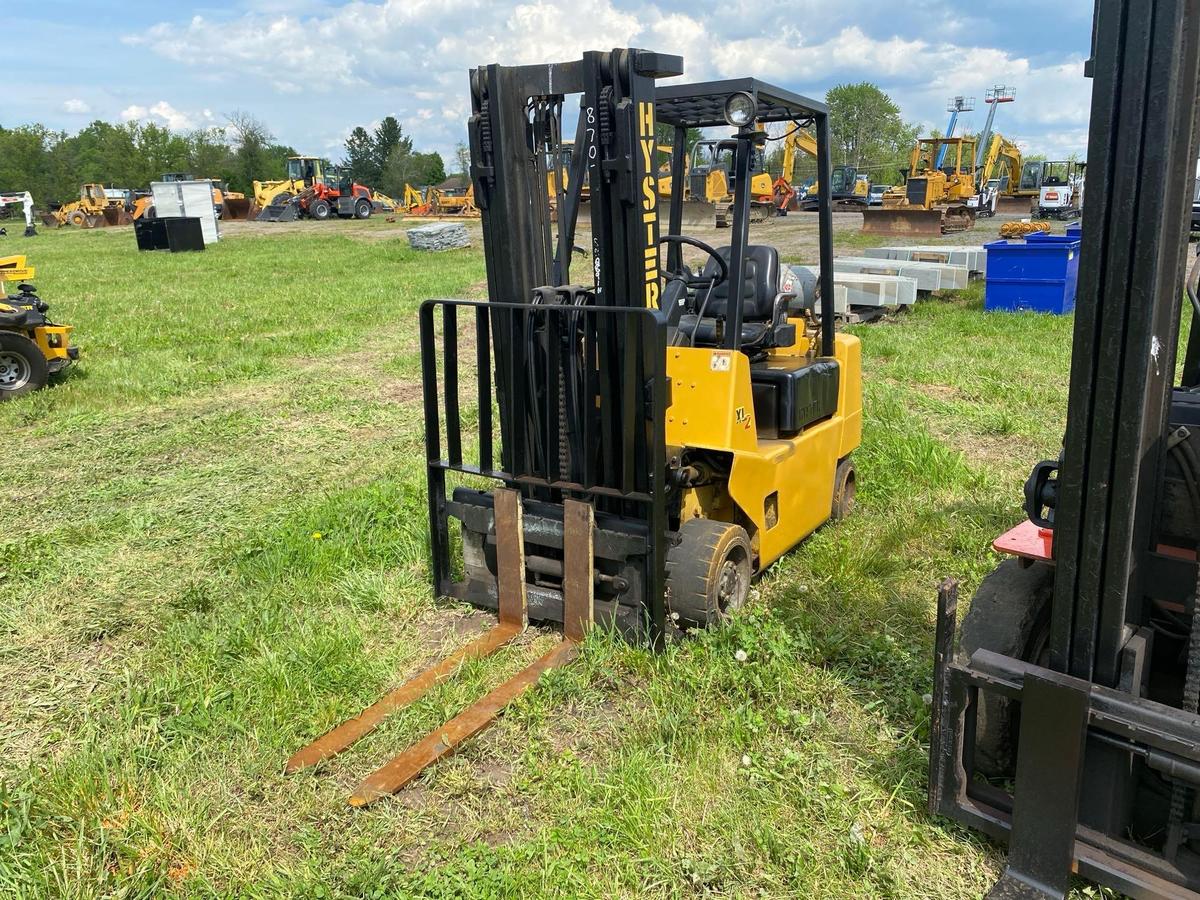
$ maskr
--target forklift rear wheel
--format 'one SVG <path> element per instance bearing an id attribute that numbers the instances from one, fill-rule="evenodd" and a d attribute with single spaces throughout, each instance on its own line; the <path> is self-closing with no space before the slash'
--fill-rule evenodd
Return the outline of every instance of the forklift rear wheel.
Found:
<path id="1" fill-rule="evenodd" d="M 678 617 L 678 624 L 685 628 L 706 628 L 718 624 L 744 605 L 749 590 L 752 572 L 750 542 L 746 531 L 738 525 L 706 519 L 690 519 L 679 530 L 680 541 L 669 550 L 667 562 L 670 613 Z"/>
<path id="2" fill-rule="evenodd" d="M 360 198 L 355 204 L 354 209 L 354 214 L 357 219 L 366 219 L 370 217 L 372 210 L 372 206 L 370 201 L 364 198 Z"/>
<path id="3" fill-rule="evenodd" d="M 1054 582 L 1054 568 L 1041 561 L 1025 567 L 1020 559 L 1011 558 L 1004 561 L 983 580 L 976 591 L 962 625 L 961 650 L 967 657 L 980 648 L 1044 666 L 1048 652 L 1050 624 L 1050 606 Z M 980 691 L 976 721 L 975 770 L 989 779 L 1011 777 L 1015 772 L 1015 756 L 1019 732 L 1019 706 L 993 692 Z"/>
<path id="4" fill-rule="evenodd" d="M 330 205 L 327 201 L 320 199 L 311 201 L 308 211 L 311 218 L 318 220 L 327 220 L 331 214 L 331 209 Z"/>
<path id="5" fill-rule="evenodd" d="M 847 458 L 840 461 L 835 472 L 834 491 L 831 515 L 832 521 L 839 522 L 846 518 L 853 510 L 856 504 L 856 470 L 852 461 Z"/>
<path id="6" fill-rule="evenodd" d="M 49 377 L 48 366 L 44 355 L 34 342 L 20 334 L 0 331 L 0 401 L 10 399 L 45 387 Z"/>

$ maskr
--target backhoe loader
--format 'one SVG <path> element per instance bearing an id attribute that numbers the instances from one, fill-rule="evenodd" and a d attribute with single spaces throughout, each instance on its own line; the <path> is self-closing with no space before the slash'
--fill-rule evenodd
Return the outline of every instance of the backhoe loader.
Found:
<path id="1" fill-rule="evenodd" d="M 885 193 L 881 207 L 868 207 L 863 210 L 863 232 L 887 235 L 938 235 L 974 228 L 977 191 L 974 161 L 976 146 L 973 138 L 920 138 L 912 149 L 906 181 L 903 185 Z M 944 162 L 940 168 L 935 164 L 940 155 Z"/>
<path id="2" fill-rule="evenodd" d="M 37 296 L 36 288 L 28 281 L 35 276 L 34 268 L 27 265 L 26 256 L 0 257 L 0 403 L 47 386 L 50 377 L 62 371 L 78 358 L 78 349 L 69 343 L 73 327 L 53 323 L 47 316 L 49 305 Z M 10 293 L 9 284 L 15 282 L 17 293 Z"/>
<path id="3" fill-rule="evenodd" d="M 534 622 L 562 629 L 563 638 L 550 651 L 362 781 L 349 800 L 358 807 L 394 793 L 489 724 L 547 670 L 568 664 L 593 625 L 656 649 L 685 630 L 719 625 L 745 605 L 752 579 L 825 523 L 846 516 L 854 506 L 856 475 L 851 455 L 860 443 L 862 413 L 859 339 L 836 331 L 834 313 L 822 305 L 819 317 L 799 309 L 791 273 L 775 247 L 748 239 L 755 194 L 750 176 L 763 139 L 754 122 L 798 121 L 815 130 L 819 176 L 830 181 L 829 114 L 824 104 L 751 78 L 657 88 L 654 80 L 682 74 L 680 57 L 623 48 L 554 65 L 484 66 L 471 73 L 472 114 L 468 123 L 473 193 L 481 213 L 488 286 L 487 300 L 428 300 L 419 315 L 433 592 L 498 612 L 496 626 L 292 756 L 286 768 L 291 773 L 330 758 L 456 672 L 464 661 L 495 654 Z M 683 232 L 683 193 L 659 209 L 655 135 L 659 124 L 673 129 L 671 178 L 683 183 L 688 129 L 728 128 L 733 192 L 728 246 L 716 247 Z M 568 179 L 553 228 L 544 168 L 559 157 L 565 104 L 580 105 Z M 833 298 L 832 203 L 824 196 L 817 215 L 822 298 Z M 573 271 L 584 180 L 590 189 L 589 258 Z"/>

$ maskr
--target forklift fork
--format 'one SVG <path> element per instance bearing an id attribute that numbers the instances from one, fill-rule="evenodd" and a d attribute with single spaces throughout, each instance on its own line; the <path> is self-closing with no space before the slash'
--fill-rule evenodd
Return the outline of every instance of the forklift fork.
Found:
<path id="1" fill-rule="evenodd" d="M 563 641 L 449 721 L 434 730 L 364 779 L 348 799 L 351 806 L 360 807 L 404 788 L 427 767 L 457 750 L 462 744 L 492 724 L 503 711 L 537 681 L 543 673 L 571 662 L 578 654 L 578 647 L 593 623 L 593 507 L 584 501 L 564 500 L 564 597 Z M 355 717 L 345 721 L 290 757 L 284 771 L 289 774 L 313 766 L 339 753 L 375 729 L 387 716 L 416 702 L 432 688 L 456 676 L 463 662 L 488 657 L 523 633 L 528 625 L 522 509 L 519 492 L 508 488 L 495 490 L 494 518 L 497 547 L 498 623 L 482 636 L 409 680 Z"/>

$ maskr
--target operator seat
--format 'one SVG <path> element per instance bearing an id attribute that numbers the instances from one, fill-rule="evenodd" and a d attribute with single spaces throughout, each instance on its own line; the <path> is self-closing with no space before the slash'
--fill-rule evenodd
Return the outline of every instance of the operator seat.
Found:
<path id="1" fill-rule="evenodd" d="M 779 257 L 776 248 L 765 245 L 746 245 L 744 276 L 740 290 L 727 279 L 710 290 L 701 288 L 696 299 L 696 311 L 681 318 L 678 328 L 683 341 L 694 346 L 722 346 L 731 296 L 741 303 L 742 312 L 741 347 L 743 351 L 763 351 L 772 347 L 787 347 L 796 344 L 795 327 L 787 322 L 787 304 L 795 295 L 779 293 Z M 703 270 L 702 279 L 717 278 L 719 265 L 710 259 Z M 732 248 L 725 246 L 716 250 L 728 265 Z"/>

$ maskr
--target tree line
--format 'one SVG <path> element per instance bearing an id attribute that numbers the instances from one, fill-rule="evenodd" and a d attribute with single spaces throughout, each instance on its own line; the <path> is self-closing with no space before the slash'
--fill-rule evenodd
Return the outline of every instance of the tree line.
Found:
<path id="1" fill-rule="evenodd" d="M 231 113 L 225 126 L 176 132 L 152 122 L 133 121 L 117 124 L 96 120 L 73 135 L 36 124 L 0 128 L 0 191 L 30 191 L 40 208 L 78 199 L 81 184 L 96 183 L 141 190 L 167 173 L 178 172 L 225 181 L 231 190 L 251 193 L 253 181 L 285 178 L 287 157 L 298 155 L 294 147 L 278 142 L 267 126 L 248 112 Z M 405 181 L 420 184 L 440 183 L 447 177 L 439 154 L 417 152 L 395 118 L 389 116 L 372 132 L 356 127 L 346 143 L 343 164 L 357 180 L 392 196 L 402 196 Z"/>

